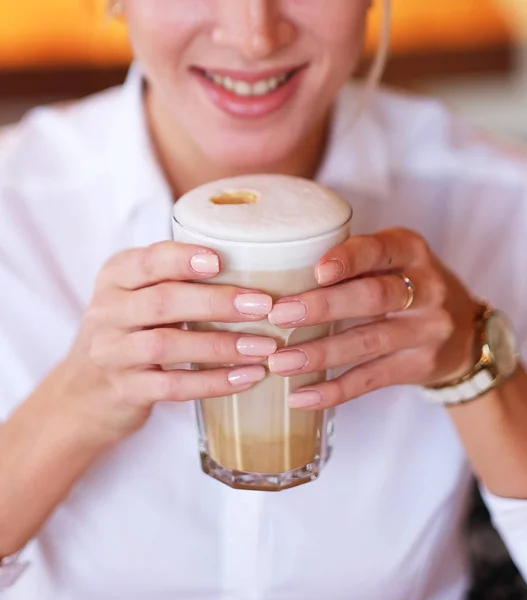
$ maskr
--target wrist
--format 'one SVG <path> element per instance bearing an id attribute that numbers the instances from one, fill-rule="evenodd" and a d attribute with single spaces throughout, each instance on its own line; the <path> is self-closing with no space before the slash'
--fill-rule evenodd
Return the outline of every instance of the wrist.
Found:
<path id="1" fill-rule="evenodd" d="M 458 350 L 458 359 L 455 365 L 450 372 L 439 380 L 434 382 L 431 386 L 433 388 L 449 387 L 462 382 L 474 369 L 480 360 L 481 352 L 481 328 L 482 306 L 473 301 L 471 314 L 467 316 L 465 330 L 465 334 L 462 339 L 462 342 L 457 342 Z"/>
<path id="2" fill-rule="evenodd" d="M 22 406 L 19 410 L 29 419 L 37 419 L 46 425 L 44 430 L 48 432 L 50 444 L 84 449 L 88 452 L 101 452 L 120 440 L 119 435 L 104 426 L 104 422 L 98 417 L 95 404 L 89 396 L 98 394 L 103 396 L 103 391 L 95 389 L 87 394 L 78 380 L 76 384 L 71 385 L 77 374 L 64 362 L 54 369 Z"/>
<path id="3" fill-rule="evenodd" d="M 431 402 L 452 406 L 478 399 L 499 386 L 505 381 L 514 375 L 519 361 L 517 341 L 513 326 L 504 314 L 494 309 L 490 305 L 481 303 L 474 329 L 475 348 L 478 358 L 473 362 L 473 367 L 458 379 L 451 380 L 446 383 L 426 387 L 426 396 Z"/>
<path id="4" fill-rule="evenodd" d="M 116 398 L 115 388 L 98 376 L 87 377 L 83 372 L 79 373 L 75 365 L 66 360 L 51 373 L 44 384 L 40 394 L 46 403 L 50 404 L 49 409 L 57 413 L 64 421 L 68 421 L 72 431 L 77 431 L 81 439 L 91 447 L 106 448 L 122 441 L 134 433 L 144 424 L 151 412 L 151 407 L 134 406 Z"/>

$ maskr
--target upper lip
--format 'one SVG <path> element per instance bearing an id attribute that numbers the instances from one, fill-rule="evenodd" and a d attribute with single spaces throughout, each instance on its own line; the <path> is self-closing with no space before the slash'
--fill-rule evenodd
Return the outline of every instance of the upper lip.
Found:
<path id="1" fill-rule="evenodd" d="M 203 73 L 205 72 L 223 77 L 228 77 L 236 81 L 243 81 L 249 83 L 255 83 L 259 81 L 295 72 L 305 67 L 305 65 L 270 69 L 259 71 L 258 72 L 252 71 L 229 69 L 213 68 L 193 67 L 193 69 Z"/>

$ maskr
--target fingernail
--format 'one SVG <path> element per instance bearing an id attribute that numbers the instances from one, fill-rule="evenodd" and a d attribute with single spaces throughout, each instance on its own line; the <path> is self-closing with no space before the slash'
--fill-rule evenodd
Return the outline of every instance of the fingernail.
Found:
<path id="1" fill-rule="evenodd" d="M 331 260 L 319 266 L 316 273 L 317 280 L 320 285 L 326 285 L 330 283 L 338 281 L 342 276 L 344 272 L 344 265 L 340 261 L 336 260 Z"/>
<path id="2" fill-rule="evenodd" d="M 310 408 L 315 407 L 321 405 L 322 401 L 322 397 L 320 393 L 316 391 L 303 391 L 291 394 L 288 399 L 288 403 L 290 408 Z"/>
<path id="3" fill-rule="evenodd" d="M 307 355 L 302 350 L 285 350 L 273 355 L 269 357 L 269 371 L 276 373 L 286 373 L 302 369 L 307 363 Z"/>
<path id="4" fill-rule="evenodd" d="M 285 302 L 276 304 L 269 315 L 269 320 L 272 324 L 279 325 L 283 325 L 300 321 L 306 317 L 307 313 L 307 308 L 301 301 L 293 301 L 291 302 Z"/>
<path id="5" fill-rule="evenodd" d="M 265 368 L 262 366 L 253 366 L 236 369 L 232 371 L 228 374 L 228 380 L 233 386 L 240 387 L 257 383 L 261 381 L 265 378 L 266 374 Z"/>
<path id="6" fill-rule="evenodd" d="M 249 293 L 247 294 L 242 294 L 237 296 L 234 303 L 237 310 L 243 314 L 253 316 L 266 316 L 272 311 L 272 298 L 265 294 Z"/>
<path id="7" fill-rule="evenodd" d="M 241 355 L 251 357 L 265 357 L 275 353 L 277 349 L 277 341 L 271 338 L 259 337 L 244 337 L 239 339 L 236 344 L 236 348 Z"/>
<path id="8" fill-rule="evenodd" d="M 201 253 L 192 257 L 190 261 L 190 265 L 195 272 L 202 274 L 218 274 L 220 269 L 219 260 L 218 256 L 214 254 L 210 253 Z"/>

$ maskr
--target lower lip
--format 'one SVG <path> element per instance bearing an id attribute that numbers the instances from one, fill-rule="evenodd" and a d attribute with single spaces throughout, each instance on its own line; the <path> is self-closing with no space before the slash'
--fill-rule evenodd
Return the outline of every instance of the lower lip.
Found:
<path id="1" fill-rule="evenodd" d="M 259 118 L 264 117 L 282 108 L 294 95 L 300 84 L 303 70 L 299 70 L 285 83 L 283 84 L 274 91 L 262 96 L 253 96 L 241 97 L 215 84 L 206 78 L 202 73 L 194 72 L 194 74 L 204 90 L 209 99 L 221 110 L 230 116 L 246 118 Z"/>

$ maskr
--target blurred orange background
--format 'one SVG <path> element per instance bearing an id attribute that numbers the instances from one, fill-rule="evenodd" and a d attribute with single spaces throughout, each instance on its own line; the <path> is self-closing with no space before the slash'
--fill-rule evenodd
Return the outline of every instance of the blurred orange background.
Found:
<path id="1" fill-rule="evenodd" d="M 15 70 L 39 67 L 84 67 L 125 65 L 129 60 L 130 56 L 125 26 L 105 15 L 104 0 L 0 0 L 0 70 Z M 396 54 L 430 53 L 435 51 L 485 47 L 507 43 L 514 35 L 505 2 L 519 2 L 527 5 L 527 0 L 394 0 L 392 50 Z M 372 20 L 369 42 L 370 49 L 376 44 L 379 26 L 378 13 Z M 374 11 L 379 12 L 379 0 Z"/>

